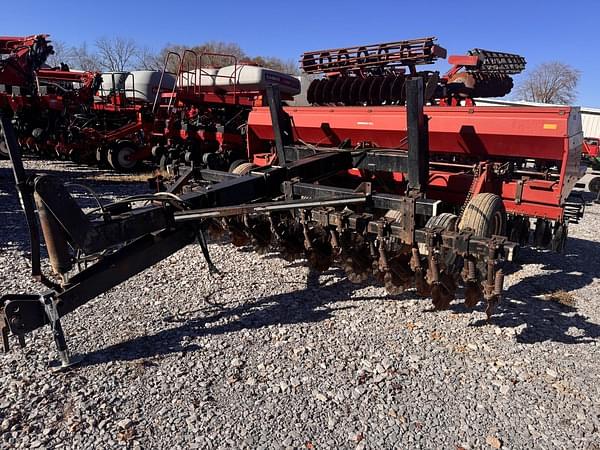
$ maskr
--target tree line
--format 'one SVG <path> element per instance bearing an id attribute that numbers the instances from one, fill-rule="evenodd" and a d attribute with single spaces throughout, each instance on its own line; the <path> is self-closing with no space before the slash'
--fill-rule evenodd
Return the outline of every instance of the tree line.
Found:
<path id="1" fill-rule="evenodd" d="M 120 37 L 100 37 L 90 46 L 86 43 L 76 46 L 69 46 L 60 41 L 53 41 L 55 53 L 48 58 L 47 64 L 53 67 L 60 67 L 63 63 L 74 69 L 89 71 L 117 72 L 135 70 L 162 70 L 169 52 L 173 52 L 183 55 L 186 49 L 192 50 L 195 54 L 187 52 L 183 62 L 185 68 L 194 68 L 196 63 L 196 55 L 204 54 L 197 66 L 221 66 L 244 62 L 258 65 L 294 75 L 299 73 L 296 62 L 292 60 L 284 60 L 278 57 L 262 56 L 249 56 L 238 44 L 215 41 L 211 41 L 193 46 L 186 46 L 178 44 L 167 44 L 159 52 L 155 52 L 147 47 L 140 45 L 133 39 Z M 175 72 L 180 62 L 176 57 L 170 56 L 167 62 L 167 70 Z"/>
<path id="2" fill-rule="evenodd" d="M 299 72 L 296 61 L 266 56 L 250 56 L 237 44 L 218 41 L 211 41 L 190 47 L 177 44 L 167 44 L 159 52 L 155 52 L 147 47 L 139 45 L 135 40 L 121 37 L 103 37 L 96 40 L 91 47 L 85 43 L 79 46 L 68 46 L 60 41 L 53 41 L 55 53 L 48 58 L 48 64 L 53 67 L 58 67 L 63 63 L 74 69 L 94 71 L 162 70 L 169 52 L 174 52 L 184 56 L 183 67 L 189 69 L 199 66 L 222 66 L 245 62 L 269 68 L 297 76 Z M 577 86 L 582 73 L 570 65 L 556 61 L 541 64 L 526 74 L 516 87 L 513 96 L 514 100 L 520 100 L 543 103 L 570 104 L 574 103 L 577 97 Z M 180 62 L 176 57 L 170 56 L 167 62 L 167 70 L 175 73 Z M 196 62 L 196 55 L 204 54 L 200 61 Z M 190 48 L 194 53 L 183 52 Z M 220 55 L 232 55 L 235 59 L 229 56 Z"/>

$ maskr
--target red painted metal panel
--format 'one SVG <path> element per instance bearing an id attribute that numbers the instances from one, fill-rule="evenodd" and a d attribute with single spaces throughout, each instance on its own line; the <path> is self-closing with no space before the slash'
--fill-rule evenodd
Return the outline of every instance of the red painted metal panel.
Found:
<path id="1" fill-rule="evenodd" d="M 448 63 L 453 65 L 464 66 L 476 66 L 479 60 L 478 56 L 464 55 L 452 55 L 448 57 Z"/>
<path id="2" fill-rule="evenodd" d="M 581 121 L 578 108 L 568 107 L 443 107 L 425 107 L 425 112 L 429 118 L 429 143 L 431 152 L 469 156 L 475 161 L 504 160 L 513 158 L 549 161 L 559 168 L 560 174 L 553 181 L 517 175 L 483 184 L 483 192 L 493 192 L 503 197 L 507 212 L 562 221 L 564 202 L 580 175 L 580 162 L 582 143 Z M 321 146 L 337 146 L 348 138 L 353 146 L 366 141 L 372 146 L 387 148 L 405 148 L 403 141 L 406 136 L 406 109 L 398 106 L 377 107 L 290 107 L 285 110 L 292 118 L 295 141 Z M 430 170 L 428 197 L 459 205 L 464 202 L 472 182 L 472 174 Z M 273 139 L 269 109 L 258 107 L 250 112 L 248 124 L 248 137 L 249 153 L 265 150 L 265 143 Z M 519 190 L 517 182 L 522 184 Z"/>
<path id="3" fill-rule="evenodd" d="M 492 157 L 522 157 L 559 161 L 563 160 L 565 139 L 569 136 L 569 119 L 575 115 L 579 115 L 578 111 L 568 107 L 531 108 L 527 107 L 427 107 L 424 112 L 430 117 L 429 126 L 430 150 L 435 153 L 450 153 L 468 155 L 481 159 Z M 291 107 L 285 109 L 293 118 L 295 138 L 315 145 L 336 146 L 345 139 L 350 139 L 352 146 L 362 142 L 370 142 L 377 147 L 394 148 L 399 146 L 406 135 L 406 111 L 404 107 L 384 106 L 380 107 Z M 250 146 L 253 139 L 264 140 L 273 139 L 268 108 L 253 108 L 249 118 Z"/>

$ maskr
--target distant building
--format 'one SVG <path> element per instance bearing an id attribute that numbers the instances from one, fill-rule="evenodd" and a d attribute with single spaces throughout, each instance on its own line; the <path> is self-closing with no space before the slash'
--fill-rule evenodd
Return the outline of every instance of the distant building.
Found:
<path id="1" fill-rule="evenodd" d="M 594 108 L 580 107 L 582 121 L 582 125 L 584 137 L 595 138 L 600 138 L 600 109 Z M 540 106 L 565 106 L 563 105 L 552 105 L 541 103 L 518 101 L 511 101 L 496 99 L 492 99 L 483 98 L 475 100 L 477 106 L 531 106 L 535 107 Z"/>

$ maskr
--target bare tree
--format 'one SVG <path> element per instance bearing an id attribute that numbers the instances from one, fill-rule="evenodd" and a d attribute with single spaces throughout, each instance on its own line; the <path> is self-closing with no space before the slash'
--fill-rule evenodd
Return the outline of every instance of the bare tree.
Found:
<path id="1" fill-rule="evenodd" d="M 516 89 L 516 96 L 518 100 L 537 102 L 541 103 L 572 104 L 575 100 L 577 96 L 577 92 L 576 88 L 580 78 L 580 71 L 566 64 L 559 62 L 547 62 L 539 65 L 532 71 L 527 76 Z"/>
<path id="2" fill-rule="evenodd" d="M 102 69 L 109 71 L 124 71 L 132 69 L 132 64 L 138 52 L 138 45 L 131 39 L 119 37 L 111 38 L 102 37 L 96 40 L 95 45 L 97 49 L 98 60 Z"/>
<path id="3" fill-rule="evenodd" d="M 85 42 L 79 47 L 73 47 L 70 49 L 71 57 L 71 65 L 73 69 L 88 71 L 100 71 L 101 65 L 97 54 L 90 52 Z"/>
<path id="4" fill-rule="evenodd" d="M 53 40 L 52 43 L 54 53 L 48 56 L 46 60 L 46 64 L 52 68 L 59 67 L 63 64 L 72 65 L 73 61 L 74 53 L 72 47 L 68 47 L 63 41 Z"/>
<path id="5" fill-rule="evenodd" d="M 282 72 L 287 74 L 296 75 L 300 75 L 299 70 L 296 62 L 292 60 L 283 60 L 279 58 L 275 57 L 262 57 L 258 56 L 250 59 L 250 62 L 265 67 Z"/>
<path id="6" fill-rule="evenodd" d="M 161 55 L 155 53 L 146 46 L 139 48 L 136 54 L 137 68 L 145 70 L 162 70 L 164 61 Z"/>
<path id="7" fill-rule="evenodd" d="M 183 56 L 186 49 L 191 49 L 194 53 L 185 53 L 183 68 L 191 70 L 197 65 L 205 67 L 210 66 L 221 67 L 232 64 L 249 63 L 258 65 L 291 74 L 298 74 L 297 65 L 291 60 L 283 60 L 276 57 L 248 56 L 238 44 L 218 41 L 211 41 L 198 45 L 189 47 L 181 45 L 168 44 L 158 53 L 154 53 L 150 48 L 140 46 L 132 39 L 117 37 L 111 38 L 103 37 L 96 40 L 94 46 L 91 50 L 85 42 L 79 47 L 67 47 L 62 41 L 55 41 L 55 54 L 48 59 L 49 66 L 57 67 L 62 63 L 68 64 L 71 68 L 89 71 L 112 71 L 117 72 L 137 69 L 150 70 L 161 70 L 170 51 Z M 178 70 L 181 61 L 175 55 L 168 59 L 167 70 L 174 73 Z"/>
<path id="8" fill-rule="evenodd" d="M 161 62 L 161 68 L 170 50 L 183 56 L 183 53 L 186 48 L 195 52 L 199 59 L 198 64 L 204 67 L 209 66 L 213 66 L 220 67 L 233 64 L 235 60 L 238 64 L 243 63 L 249 63 L 258 65 L 291 74 L 298 74 L 298 70 L 296 65 L 292 60 L 285 61 L 279 58 L 258 56 L 254 57 L 247 55 L 238 44 L 218 41 L 210 41 L 199 45 L 186 47 L 178 44 L 167 44 L 160 53 L 158 57 Z M 170 57 L 167 66 L 167 70 L 171 72 L 176 72 L 180 63 L 179 59 L 175 57 Z M 184 60 L 184 67 L 193 67 L 196 63 L 194 54 L 187 53 Z M 208 53 L 215 53 L 220 55 L 205 55 Z M 221 55 L 232 55 L 230 56 L 219 56 Z"/>

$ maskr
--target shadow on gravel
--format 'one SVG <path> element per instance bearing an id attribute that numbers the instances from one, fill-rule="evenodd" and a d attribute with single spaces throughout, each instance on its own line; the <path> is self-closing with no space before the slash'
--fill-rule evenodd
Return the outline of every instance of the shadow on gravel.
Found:
<path id="1" fill-rule="evenodd" d="M 226 308 L 212 304 L 198 311 L 217 311 L 204 317 L 190 319 L 182 317 L 180 326 L 162 331 L 152 335 L 143 336 L 86 354 L 81 366 L 91 366 L 117 360 L 127 361 L 180 352 L 194 352 L 201 348 L 196 345 L 182 345 L 182 338 L 219 335 L 250 329 L 257 329 L 271 325 L 320 322 L 332 317 L 333 311 L 348 308 L 333 308 L 329 305 L 343 299 L 348 300 L 354 291 L 365 286 L 352 284 L 344 278 L 329 284 L 321 284 L 317 273 L 310 271 L 306 287 L 293 292 L 268 296 L 253 300 L 233 308 Z M 376 299 L 374 297 L 353 297 L 352 302 Z M 325 273 L 343 276 L 342 270 L 332 270 Z M 379 299 L 384 299 L 387 297 L 375 297 Z"/>
<path id="2" fill-rule="evenodd" d="M 550 272 L 546 274 L 527 276 L 507 289 L 504 294 L 504 300 L 500 303 L 492 320 L 495 325 L 502 327 L 515 327 L 525 324 L 526 326 L 521 333 L 516 336 L 519 343 L 532 343 L 550 341 L 573 344 L 592 342 L 600 338 L 600 325 L 592 322 L 586 317 L 577 312 L 576 304 L 571 306 L 545 299 L 544 296 L 559 291 L 573 291 L 587 286 L 600 277 L 600 243 L 570 237 L 567 244 L 567 251 L 564 255 L 527 248 L 522 250 L 520 264 L 513 264 L 508 271 L 515 272 L 521 269 L 523 264 L 538 264 L 543 263 L 542 269 Z M 472 324 L 476 326 L 484 325 L 485 320 Z"/>
<path id="3" fill-rule="evenodd" d="M 83 184 L 92 188 L 97 193 L 103 204 L 114 198 L 149 192 L 149 188 L 146 183 L 128 180 L 126 176 L 119 176 L 108 170 L 101 170 L 95 167 L 83 166 L 71 162 L 59 161 L 51 161 L 55 166 L 61 165 L 59 170 L 28 170 L 28 161 L 24 161 L 27 175 L 40 174 L 54 175 L 66 182 Z M 26 221 L 18 199 L 12 168 L 8 167 L 0 167 L 0 249 L 11 245 L 23 251 L 29 252 L 29 242 Z M 87 192 L 78 187 L 74 186 L 69 189 L 74 195 L 79 205 L 84 208 L 95 208 L 97 204 L 96 200 Z"/>
<path id="4" fill-rule="evenodd" d="M 338 269 L 327 272 L 342 277 L 337 282 L 321 284 L 317 273 L 310 272 L 305 287 L 289 293 L 267 296 L 230 308 L 209 302 L 210 294 L 206 298 L 206 306 L 196 311 L 190 311 L 178 317 L 171 317 L 167 321 L 181 325 L 150 335 L 137 337 L 87 354 L 82 365 L 95 365 L 117 360 L 127 361 L 180 352 L 193 352 L 199 350 L 200 346 L 182 343 L 183 338 L 228 334 L 247 329 L 257 329 L 271 325 L 320 322 L 332 317 L 335 302 L 348 299 L 362 285 L 354 285 L 344 278 L 342 271 Z M 591 322 L 572 307 L 542 299 L 543 295 L 560 290 L 575 290 L 586 286 L 594 281 L 594 274 L 600 274 L 600 260 L 595 260 L 594 255 L 600 254 L 600 244 L 570 237 L 568 254 L 562 255 L 528 249 L 523 250 L 521 264 L 545 263 L 543 269 L 552 273 L 526 277 L 508 289 L 493 318 L 493 324 L 500 327 L 515 327 L 525 324 L 523 331 L 516 336 L 519 343 L 532 343 L 550 341 L 572 344 L 592 342 L 600 338 L 600 325 Z M 459 313 L 471 313 L 460 303 L 455 303 L 452 308 Z M 391 295 L 387 298 L 414 297 L 414 292 L 410 291 L 399 297 Z M 373 299 L 370 297 L 355 298 L 351 301 L 363 301 Z M 208 314 L 199 318 L 188 318 L 197 313 Z M 486 325 L 486 321 L 477 321 L 472 326 Z M 509 270 L 518 270 L 519 266 L 515 264 Z"/>

